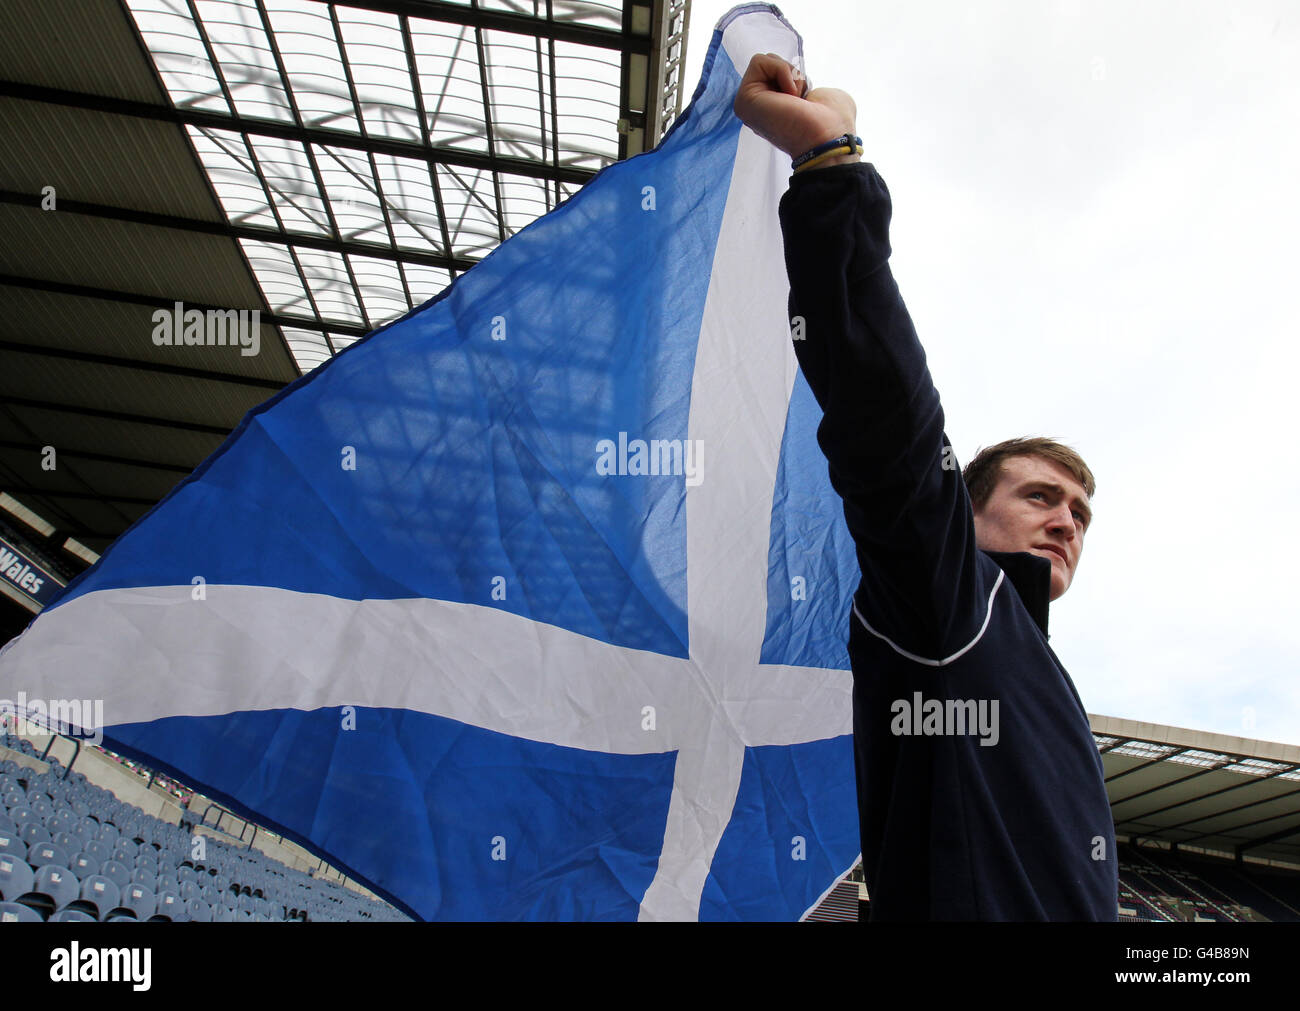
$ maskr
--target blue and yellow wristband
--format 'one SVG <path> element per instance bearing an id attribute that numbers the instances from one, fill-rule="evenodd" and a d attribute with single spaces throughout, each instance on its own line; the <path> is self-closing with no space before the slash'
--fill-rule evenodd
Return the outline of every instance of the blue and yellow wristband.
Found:
<path id="1" fill-rule="evenodd" d="M 795 173 L 814 167 L 831 158 L 844 154 L 853 154 L 862 155 L 864 150 L 861 138 L 853 135 L 845 134 L 810 149 L 792 161 L 792 168 Z"/>

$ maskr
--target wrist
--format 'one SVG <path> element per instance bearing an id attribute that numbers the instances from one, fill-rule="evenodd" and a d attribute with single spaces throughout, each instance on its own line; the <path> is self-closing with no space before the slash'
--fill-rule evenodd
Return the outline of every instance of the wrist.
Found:
<path id="1" fill-rule="evenodd" d="M 862 139 L 850 133 L 846 133 L 817 145 L 803 152 L 792 160 L 791 168 L 795 174 L 833 164 L 842 164 L 859 159 L 863 153 Z"/>
<path id="2" fill-rule="evenodd" d="M 860 163 L 862 159 L 863 155 L 859 153 L 845 154 L 837 155 L 819 162 L 815 165 L 810 165 L 803 171 L 812 172 L 829 167 L 837 165 L 856 163 Z"/>

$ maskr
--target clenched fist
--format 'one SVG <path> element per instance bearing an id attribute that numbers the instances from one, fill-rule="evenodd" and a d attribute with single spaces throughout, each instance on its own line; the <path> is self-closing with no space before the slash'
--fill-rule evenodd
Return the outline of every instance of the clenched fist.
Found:
<path id="1" fill-rule="evenodd" d="M 737 116 L 754 131 L 794 158 L 820 144 L 846 133 L 855 134 L 856 106 L 849 94 L 838 89 L 824 88 L 806 91 L 807 83 L 802 74 L 779 56 L 771 53 L 756 55 L 752 58 L 738 89 L 733 108 Z M 859 156 L 845 154 L 829 160 L 822 165 L 858 160 Z"/>

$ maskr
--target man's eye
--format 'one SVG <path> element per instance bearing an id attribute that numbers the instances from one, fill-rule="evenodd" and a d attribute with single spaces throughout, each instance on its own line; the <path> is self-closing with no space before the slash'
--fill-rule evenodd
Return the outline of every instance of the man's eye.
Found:
<path id="1" fill-rule="evenodd" d="M 1034 492 L 1030 493 L 1029 497 L 1032 498 L 1036 496 L 1041 498 L 1045 498 L 1044 492 L 1039 491 Z"/>
<path id="2" fill-rule="evenodd" d="M 1085 525 L 1085 520 L 1084 516 L 1080 513 L 1076 511 L 1073 514 L 1074 517 L 1080 525 Z"/>

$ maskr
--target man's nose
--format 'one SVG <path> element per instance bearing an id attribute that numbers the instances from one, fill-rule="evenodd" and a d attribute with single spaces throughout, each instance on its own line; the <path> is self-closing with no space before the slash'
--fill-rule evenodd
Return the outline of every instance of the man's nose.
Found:
<path id="1" fill-rule="evenodd" d="M 1067 539 L 1073 539 L 1076 535 L 1076 527 L 1069 505 L 1065 504 L 1054 511 L 1049 521 L 1049 530 L 1054 533 L 1060 533 Z"/>

